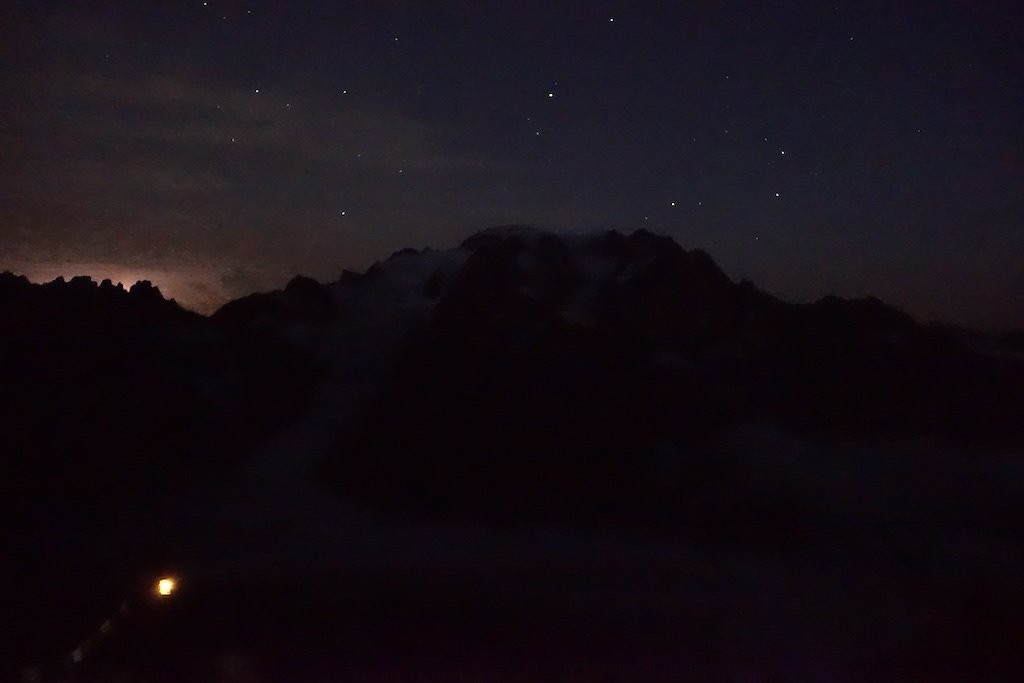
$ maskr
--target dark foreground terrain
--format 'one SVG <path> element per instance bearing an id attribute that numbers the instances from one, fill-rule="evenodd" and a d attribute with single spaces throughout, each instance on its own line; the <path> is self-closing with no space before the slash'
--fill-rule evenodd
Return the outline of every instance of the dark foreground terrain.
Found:
<path id="1" fill-rule="evenodd" d="M 938 548 L 926 542 L 900 549 L 883 542 L 837 545 L 824 552 L 705 548 L 664 537 L 545 529 L 509 531 L 470 527 L 454 538 L 476 546 L 472 551 L 445 549 L 442 529 L 428 531 L 438 545 L 428 554 L 408 540 L 355 557 L 348 565 L 297 577 L 255 580 L 241 568 L 236 576 L 184 575 L 180 593 L 163 602 L 139 599 L 73 674 L 73 681 L 455 681 L 670 681 L 1015 681 L 1022 670 L 1020 560 L 1004 547 L 967 547 L 968 540 Z M 376 566 L 368 567 L 366 554 L 375 555 Z"/>

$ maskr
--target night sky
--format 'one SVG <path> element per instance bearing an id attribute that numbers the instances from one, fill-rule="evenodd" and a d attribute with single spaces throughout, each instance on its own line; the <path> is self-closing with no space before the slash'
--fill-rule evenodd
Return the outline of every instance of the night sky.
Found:
<path id="1" fill-rule="evenodd" d="M 150 279 L 184 304 L 206 312 L 229 296 L 280 286 L 298 272 L 329 280 L 407 246 L 448 247 L 489 224 L 528 223 L 564 231 L 645 227 L 709 251 L 728 273 L 791 300 L 874 294 L 919 316 L 994 328 L 1024 325 L 1024 13 L 1019 2 L 730 3 L 726 2 L 350 2 L 226 0 L 157 2 L 8 2 L 0 10 L 0 266 L 40 280 L 83 273 L 120 280 Z"/>

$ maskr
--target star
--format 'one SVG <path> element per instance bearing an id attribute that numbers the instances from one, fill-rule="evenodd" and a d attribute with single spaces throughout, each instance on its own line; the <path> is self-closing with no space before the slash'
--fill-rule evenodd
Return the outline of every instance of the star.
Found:
<path id="1" fill-rule="evenodd" d="M 673 207 L 677 206 L 676 205 L 676 202 L 672 201 L 671 203 L 670 201 L 670 205 Z"/>
<path id="2" fill-rule="evenodd" d="M 776 192 L 775 195 L 775 197 L 780 197 L 780 193 Z"/>

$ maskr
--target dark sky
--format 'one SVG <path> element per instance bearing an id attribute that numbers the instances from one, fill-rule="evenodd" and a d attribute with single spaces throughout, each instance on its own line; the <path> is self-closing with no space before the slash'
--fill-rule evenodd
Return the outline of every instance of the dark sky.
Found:
<path id="1" fill-rule="evenodd" d="M 231 0 L 155 2 L 8 2 L 0 10 L 0 265 L 40 279 L 83 272 L 116 279 L 149 278 L 183 302 L 205 310 L 224 297 L 282 284 L 297 271 L 332 280 L 345 268 L 360 268 L 402 246 L 449 246 L 487 225 L 524 221 L 559 230 L 648 227 L 710 252 L 727 271 L 792 300 L 874 293 L 918 316 L 992 327 L 1024 324 L 1024 13 L 1019 2 L 665 2 L 278 2 Z"/>

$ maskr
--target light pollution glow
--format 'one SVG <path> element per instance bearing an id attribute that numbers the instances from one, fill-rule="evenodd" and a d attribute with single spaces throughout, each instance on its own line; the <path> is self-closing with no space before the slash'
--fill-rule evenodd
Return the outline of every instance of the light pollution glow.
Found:
<path id="1" fill-rule="evenodd" d="M 107 279 L 128 289 L 137 282 L 148 280 L 159 289 L 165 298 L 174 299 L 185 308 L 204 314 L 209 314 L 237 294 L 228 291 L 223 284 L 220 273 L 209 267 L 170 267 L 165 265 L 143 266 L 103 262 L 83 262 L 56 263 L 16 262 L 0 268 L 26 277 L 34 283 L 46 283 L 63 276 L 67 280 L 80 275 L 91 277 L 97 283 Z"/>

